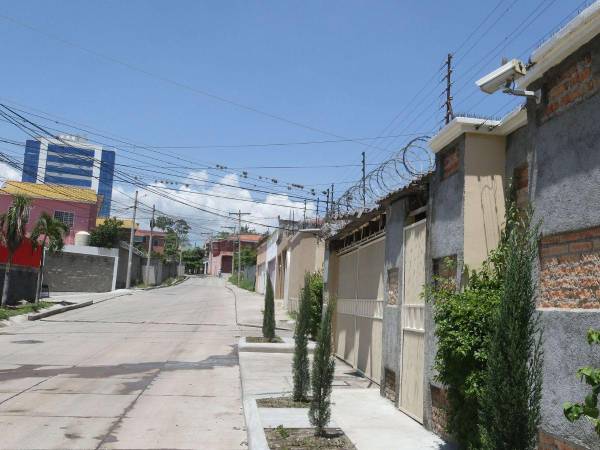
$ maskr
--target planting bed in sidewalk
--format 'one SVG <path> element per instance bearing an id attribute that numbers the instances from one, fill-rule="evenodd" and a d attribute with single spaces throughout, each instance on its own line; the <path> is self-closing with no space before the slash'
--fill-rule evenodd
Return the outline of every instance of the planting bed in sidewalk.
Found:
<path id="1" fill-rule="evenodd" d="M 247 343 L 283 343 L 283 341 L 280 337 L 276 336 L 276 337 L 272 339 L 268 339 L 263 337 L 259 337 L 249 336 L 251 337 L 246 337 L 245 339 Z"/>
<path id="2" fill-rule="evenodd" d="M 43 309 L 54 305 L 53 303 L 45 302 L 40 302 L 36 304 L 30 303 L 14 307 L 0 308 L 0 320 L 4 320 L 17 315 L 27 314 L 33 312 L 37 312 Z"/>
<path id="3" fill-rule="evenodd" d="M 274 429 L 265 429 L 265 431 L 269 447 L 273 450 L 308 450 L 312 449 L 327 450 L 357 450 L 341 429 L 327 429 L 327 437 L 316 437 L 312 428 L 289 429 L 280 426 Z"/>
<path id="4" fill-rule="evenodd" d="M 257 406 L 260 408 L 308 408 L 310 405 L 310 400 L 303 402 L 299 401 L 295 401 L 290 397 L 273 397 L 269 398 L 261 398 L 256 400 Z"/>

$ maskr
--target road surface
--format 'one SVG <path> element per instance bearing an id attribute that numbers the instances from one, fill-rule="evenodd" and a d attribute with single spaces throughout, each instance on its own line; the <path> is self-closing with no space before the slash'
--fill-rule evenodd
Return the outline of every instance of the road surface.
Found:
<path id="1" fill-rule="evenodd" d="M 139 292 L 35 322 L 0 329 L 0 449 L 224 449 L 228 450 L 247 448 L 241 399 L 238 358 L 235 344 L 240 332 L 236 324 L 233 297 L 220 280 L 194 278 L 174 287 Z"/>

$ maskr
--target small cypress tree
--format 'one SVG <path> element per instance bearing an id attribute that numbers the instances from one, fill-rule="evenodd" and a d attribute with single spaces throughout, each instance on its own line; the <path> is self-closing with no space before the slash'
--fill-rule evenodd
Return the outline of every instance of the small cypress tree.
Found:
<path id="1" fill-rule="evenodd" d="M 487 370 L 483 395 L 481 416 L 482 438 L 485 448 L 497 450 L 532 450 L 536 448 L 537 430 L 540 420 L 543 354 L 542 347 L 542 331 L 535 303 L 535 284 L 532 277 L 532 266 L 537 256 L 538 226 L 531 226 L 531 212 L 522 212 L 520 223 L 511 229 L 507 242 L 505 261 L 504 289 L 502 299 L 495 323 L 489 351 Z"/>
<path id="2" fill-rule="evenodd" d="M 265 294 L 265 299 L 263 317 L 263 323 L 262 327 L 263 337 L 271 341 L 275 339 L 275 315 L 274 296 L 273 287 L 269 276 L 267 274 L 267 280 Z"/>
<path id="3" fill-rule="evenodd" d="M 330 300 L 323 315 L 315 350 L 312 368 L 312 398 L 309 411 L 309 418 L 312 425 L 316 427 L 315 434 L 319 436 L 325 436 L 325 428 L 329 422 L 331 416 L 330 399 L 334 374 L 335 361 L 332 355 L 332 316 L 335 310 L 335 301 Z"/>
<path id="4" fill-rule="evenodd" d="M 301 290 L 300 295 L 300 305 L 295 330 L 295 346 L 293 362 L 293 397 L 295 401 L 305 401 L 310 387 L 310 379 L 308 349 L 308 336 L 311 318 L 310 315 L 311 304 L 313 300 L 313 294 L 311 290 L 311 275 L 306 272 L 304 280 L 304 286 Z"/>

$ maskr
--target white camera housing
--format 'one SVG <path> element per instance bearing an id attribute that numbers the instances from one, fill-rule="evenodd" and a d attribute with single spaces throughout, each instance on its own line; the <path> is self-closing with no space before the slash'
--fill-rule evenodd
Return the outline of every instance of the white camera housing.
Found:
<path id="1" fill-rule="evenodd" d="M 513 81 L 525 75 L 527 70 L 525 65 L 521 60 L 513 59 L 487 75 L 476 81 L 476 85 L 485 93 L 491 94 L 501 89 L 508 88 Z"/>

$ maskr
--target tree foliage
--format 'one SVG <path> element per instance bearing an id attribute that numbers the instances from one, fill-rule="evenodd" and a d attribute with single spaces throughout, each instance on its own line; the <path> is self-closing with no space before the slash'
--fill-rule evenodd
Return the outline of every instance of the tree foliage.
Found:
<path id="1" fill-rule="evenodd" d="M 312 381 L 312 395 L 309 413 L 309 419 L 312 425 L 315 426 L 315 434 L 318 436 L 325 436 L 325 428 L 329 422 L 331 415 L 330 398 L 334 376 L 335 362 L 332 353 L 332 318 L 336 307 L 334 300 L 330 300 L 322 319 L 314 354 L 311 377 Z"/>
<path id="2" fill-rule="evenodd" d="M 275 339 L 275 316 L 274 293 L 272 283 L 270 279 L 269 275 L 267 275 L 266 286 L 264 301 L 263 321 L 262 330 L 264 339 L 273 340 Z"/>
<path id="3" fill-rule="evenodd" d="M 316 341 L 322 318 L 323 300 L 323 280 L 322 273 L 317 271 L 310 274 L 309 277 L 309 283 L 308 288 L 310 292 L 310 309 L 309 313 L 310 317 L 309 332 L 310 338 Z"/>
<path id="4" fill-rule="evenodd" d="M 182 254 L 182 261 L 185 266 L 186 272 L 191 273 L 200 273 L 201 266 L 203 268 L 204 249 L 200 247 L 196 247 L 184 250 Z"/>
<path id="5" fill-rule="evenodd" d="M 64 237 L 69 231 L 69 227 L 61 221 L 56 219 L 46 212 L 43 211 L 36 223 L 31 235 L 31 239 L 34 245 L 41 245 L 43 249 L 47 248 L 50 253 L 58 253 L 64 248 Z M 35 300 L 36 304 L 39 300 L 42 281 L 42 276 L 44 264 L 44 254 L 42 249 L 42 258 L 36 284 Z"/>
<path id="6" fill-rule="evenodd" d="M 498 450 L 532 450 L 536 448 L 541 406 L 543 362 L 542 337 L 542 329 L 535 301 L 535 287 L 532 270 L 538 251 L 539 227 L 530 223 L 531 212 L 522 211 L 518 219 L 509 231 L 505 249 L 506 249 L 502 298 L 498 313 L 495 317 L 492 338 L 490 343 L 485 383 L 483 392 L 480 427 L 484 448 Z"/>
<path id="7" fill-rule="evenodd" d="M 531 251 L 536 242 L 532 235 L 537 231 L 529 229 L 529 213 L 516 206 L 514 189 L 510 189 L 507 198 L 505 224 L 498 247 L 491 252 L 478 271 L 465 269 L 461 290 L 456 285 L 455 281 L 434 276 L 433 285 L 426 288 L 425 293 L 428 300 L 433 302 L 433 315 L 436 326 L 435 334 L 438 340 L 438 348 L 434 362 L 437 378 L 447 389 L 449 406 L 447 429 L 464 449 L 479 449 L 485 445 L 483 436 L 488 434 L 485 426 L 491 421 L 482 415 L 484 402 L 494 398 L 501 404 L 503 399 L 496 399 L 497 392 L 491 394 L 490 367 L 507 363 L 496 350 L 503 345 L 528 348 L 534 337 L 521 334 L 504 334 L 505 328 L 499 331 L 504 325 L 498 318 L 502 308 L 510 310 L 515 294 L 513 289 L 510 298 L 506 296 L 505 288 L 508 276 L 512 277 L 510 283 L 526 286 L 527 275 L 531 283 L 531 266 L 522 265 L 519 281 L 514 279 L 515 243 L 519 243 Z M 528 292 L 521 292 L 524 296 L 519 299 L 524 310 L 536 311 L 532 296 L 527 300 Z M 537 423 L 535 406 L 531 405 L 525 409 L 531 423 Z M 537 329 L 537 325 L 532 323 L 531 333 Z M 526 262 L 520 253 L 521 263 Z M 522 253 L 526 248 L 519 248 Z"/>
<path id="8" fill-rule="evenodd" d="M 241 258 L 241 265 L 242 269 L 256 265 L 256 260 L 257 252 L 256 248 L 246 247 L 242 247 L 240 258 Z M 237 251 L 234 255 L 234 259 L 233 264 L 234 271 L 237 271 L 238 263 L 238 256 Z"/>
<path id="9" fill-rule="evenodd" d="M 311 289 L 311 273 L 306 273 L 304 279 L 304 285 L 300 293 L 300 302 L 298 315 L 296 320 L 295 335 L 294 334 L 295 345 L 293 361 L 293 399 L 296 401 L 305 401 L 310 387 L 310 377 L 308 351 L 308 333 L 310 332 L 311 318 L 310 310 L 313 302 L 314 295 Z"/>
<path id="10" fill-rule="evenodd" d="M 6 213 L 0 214 L 0 241 L 7 249 L 8 255 L 8 259 L 5 270 L 4 282 L 1 303 L 2 307 L 7 306 L 10 284 L 10 275 L 14 254 L 19 247 L 26 236 L 26 227 L 29 217 L 29 207 L 31 202 L 28 197 L 21 195 L 14 195 L 12 204 L 8 209 Z"/>
<path id="11" fill-rule="evenodd" d="M 179 252 L 182 247 L 188 240 L 188 235 L 191 228 L 187 222 L 183 219 L 174 219 L 170 217 L 161 215 L 156 218 L 155 223 L 156 227 L 166 232 L 165 239 L 165 248 L 164 253 L 166 257 L 171 258 L 175 257 Z"/>
<path id="12" fill-rule="evenodd" d="M 97 247 L 113 248 L 118 246 L 121 239 L 123 238 L 122 231 L 123 222 L 116 218 L 107 218 L 105 221 L 90 232 L 90 245 Z"/>
<path id="13" fill-rule="evenodd" d="M 586 366 L 578 369 L 577 376 L 591 388 L 591 392 L 586 396 L 583 402 L 579 403 L 566 402 L 563 406 L 563 411 L 565 416 L 570 422 L 574 422 L 583 417 L 589 421 L 600 438 L 600 412 L 598 404 L 598 397 L 600 393 L 600 368 Z M 600 330 L 589 329 L 587 336 L 588 343 L 591 345 L 595 344 L 600 345 Z"/>
<path id="14" fill-rule="evenodd" d="M 494 319 L 502 294 L 501 282 L 492 264 L 487 261 L 480 271 L 473 271 L 468 274 L 469 281 L 463 290 L 457 292 L 454 280 L 436 279 L 435 288 L 431 288 L 426 291 L 429 298 L 434 300 L 434 319 L 436 323 L 436 335 L 438 339 L 438 348 L 435 360 L 435 368 L 437 372 L 437 380 L 447 387 L 449 408 L 447 429 L 464 448 L 473 449 L 479 448 L 481 444 L 478 428 L 480 406 L 488 358 L 488 350 Z"/>

